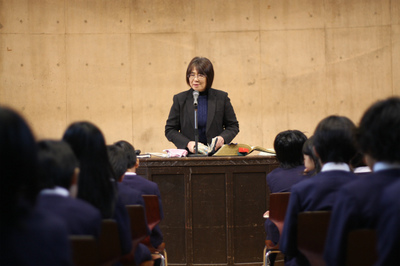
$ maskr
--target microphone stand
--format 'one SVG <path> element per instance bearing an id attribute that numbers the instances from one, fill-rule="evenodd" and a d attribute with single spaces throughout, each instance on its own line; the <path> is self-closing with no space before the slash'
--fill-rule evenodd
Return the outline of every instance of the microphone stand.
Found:
<path id="1" fill-rule="evenodd" d="M 199 132 L 198 129 L 198 114 L 197 116 L 198 105 L 196 104 L 194 104 L 194 119 L 195 135 L 195 154 L 197 155 L 199 154 L 198 151 Z"/>

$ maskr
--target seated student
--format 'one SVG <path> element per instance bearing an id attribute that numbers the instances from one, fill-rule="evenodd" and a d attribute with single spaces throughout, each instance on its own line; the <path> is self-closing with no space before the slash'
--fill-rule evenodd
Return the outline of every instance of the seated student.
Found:
<path id="1" fill-rule="evenodd" d="M 145 205 L 141 192 L 128 186 L 121 182 L 126 171 L 127 161 L 124 150 L 120 147 L 115 145 L 107 145 L 107 151 L 110 162 L 112 166 L 118 182 L 118 197 L 124 205 L 140 205 L 145 207 Z M 136 265 L 143 265 L 141 266 L 152 264 L 152 257 L 149 249 L 143 244 L 139 244 L 135 251 L 134 256 L 135 261 Z M 148 228 L 148 233 L 150 236 L 150 231 Z"/>
<path id="2" fill-rule="evenodd" d="M 314 133 L 314 145 L 317 156 L 322 164 L 321 172 L 313 177 L 292 186 L 289 202 L 285 218 L 283 231 L 280 241 L 280 250 L 286 255 L 286 265 L 305 265 L 309 264 L 306 258 L 297 250 L 297 225 L 298 213 L 306 211 L 330 210 L 337 197 L 337 191 L 345 184 L 355 180 L 356 176 L 351 172 L 348 164 L 350 160 L 354 155 L 356 151 L 354 144 L 355 125 L 352 121 L 345 117 L 337 116 L 329 116 L 321 121 L 317 126 Z"/>
<path id="3" fill-rule="evenodd" d="M 32 132 L 22 117 L 11 109 L 0 107 L 0 226 L 0 265 L 72 265 L 72 259 L 67 230 L 63 222 L 59 219 L 34 208 L 38 183 L 36 175 L 37 163 L 37 147 Z"/>
<path id="4" fill-rule="evenodd" d="M 77 185 L 79 170 L 79 163 L 69 145 L 63 141 L 49 141 L 41 141 L 38 143 L 39 153 L 39 178 L 43 188 L 40 193 L 38 198 L 37 207 L 56 216 L 64 221 L 70 235 L 92 235 L 97 238 L 99 237 L 101 224 L 101 216 L 99 211 L 94 207 L 88 203 L 79 199 L 75 199 L 77 191 Z"/>
<path id="5" fill-rule="evenodd" d="M 142 195 L 157 195 L 159 200 L 160 214 L 162 220 L 163 218 L 163 211 L 162 207 L 161 194 L 159 190 L 158 185 L 154 182 L 147 179 L 136 174 L 136 170 L 139 166 L 139 159 L 137 159 L 134 147 L 130 143 L 122 140 L 115 143 L 114 144 L 124 149 L 126 157 L 128 160 L 127 171 L 122 181 L 122 183 L 128 186 L 137 190 L 141 191 Z M 163 235 L 158 225 L 151 231 L 150 240 L 153 247 L 159 251 L 163 251 L 165 247 L 165 243 L 163 241 Z"/>
<path id="6" fill-rule="evenodd" d="M 68 127 L 65 132 L 63 138 L 71 147 L 79 161 L 80 165 L 80 171 L 78 183 L 78 198 L 86 201 L 99 210 L 103 219 L 113 219 L 117 222 L 121 246 L 122 256 L 131 253 L 132 249 L 132 244 L 129 217 L 125 206 L 117 196 L 116 179 L 112 168 L 108 159 L 107 150 L 104 137 L 99 128 L 92 123 L 88 122 L 75 122 Z"/>
<path id="7" fill-rule="evenodd" d="M 313 146 L 313 141 L 314 137 L 312 136 L 308 139 L 307 139 L 303 146 L 302 152 L 303 152 L 305 171 L 304 169 L 304 173 L 313 176 L 320 172 L 321 170 L 321 166 L 318 158 L 316 157 Z"/>
<path id="8" fill-rule="evenodd" d="M 276 152 L 276 156 L 281 166 L 271 171 L 266 177 L 266 179 L 270 192 L 270 193 L 283 192 L 289 192 L 292 185 L 293 185 L 303 180 L 309 176 L 304 175 L 304 169 L 302 149 L 303 145 L 307 139 L 304 133 L 297 130 L 288 130 L 279 133 L 275 138 L 274 143 L 274 148 Z M 275 224 L 267 218 L 264 225 L 266 234 L 266 239 L 272 241 L 275 245 L 278 243 L 280 236 L 279 231 Z M 272 265 L 276 255 L 272 254 L 269 258 Z M 267 215 L 268 211 L 265 215 Z"/>
<path id="9" fill-rule="evenodd" d="M 358 129 L 357 140 L 358 145 L 373 173 L 365 176 L 356 181 L 345 186 L 339 191 L 336 203 L 333 208 L 332 216 L 327 238 L 324 257 L 328 265 L 343 265 L 346 258 L 346 241 L 348 232 L 353 229 L 364 228 L 376 228 L 377 222 L 382 210 L 379 206 L 380 199 L 384 189 L 392 185 L 396 181 L 400 179 L 400 97 L 394 97 L 377 102 L 367 109 L 362 118 Z"/>
<path id="10" fill-rule="evenodd" d="M 383 191 L 379 209 L 382 210 L 378 218 L 377 232 L 378 236 L 378 260 L 375 266 L 386 266 L 395 265 L 400 262 L 400 254 L 399 250 L 400 244 L 400 199 L 399 195 L 400 189 L 400 179 L 393 184 L 392 184 Z"/>

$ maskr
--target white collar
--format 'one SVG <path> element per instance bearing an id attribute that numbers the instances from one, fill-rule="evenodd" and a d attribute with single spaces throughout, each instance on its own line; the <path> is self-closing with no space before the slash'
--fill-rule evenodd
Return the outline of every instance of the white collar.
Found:
<path id="1" fill-rule="evenodd" d="M 126 172 L 125 175 L 129 176 L 136 175 L 137 175 L 136 172 Z"/>
<path id="2" fill-rule="evenodd" d="M 58 195 L 66 197 L 70 196 L 69 195 L 69 191 L 66 189 L 62 187 L 54 187 L 56 188 L 48 189 L 44 189 L 40 191 L 40 194 L 43 195 Z"/>
<path id="3" fill-rule="evenodd" d="M 395 169 L 400 169 L 400 164 L 398 163 L 379 162 L 376 162 L 373 167 L 373 171 L 376 172 L 384 170 Z"/>
<path id="4" fill-rule="evenodd" d="M 343 171 L 350 172 L 350 168 L 348 164 L 344 163 L 341 163 L 329 162 L 324 164 L 321 170 L 321 172 L 331 171 L 338 170 Z"/>

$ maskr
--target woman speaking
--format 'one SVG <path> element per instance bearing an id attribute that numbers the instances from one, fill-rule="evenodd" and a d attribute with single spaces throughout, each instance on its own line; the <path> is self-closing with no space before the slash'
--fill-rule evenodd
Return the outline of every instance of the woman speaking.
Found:
<path id="1" fill-rule="evenodd" d="M 196 57 L 191 60 L 188 66 L 186 73 L 186 83 L 189 85 L 190 89 L 173 96 L 173 103 L 165 127 L 165 135 L 169 141 L 173 142 L 178 149 L 187 149 L 190 153 L 195 153 L 195 127 L 194 104 L 195 98 L 192 93 L 198 91 L 197 106 L 197 118 L 199 142 L 208 145 L 214 137 L 218 137 L 215 147 L 216 150 L 226 143 L 230 143 L 239 132 L 239 125 L 233 108 L 227 93 L 222 91 L 211 88 L 214 77 L 214 73 L 213 66 L 209 59 L 202 57 Z"/>

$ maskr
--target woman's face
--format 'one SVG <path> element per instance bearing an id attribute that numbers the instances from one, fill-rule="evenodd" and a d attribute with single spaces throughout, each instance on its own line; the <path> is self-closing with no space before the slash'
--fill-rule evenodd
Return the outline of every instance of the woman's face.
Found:
<path id="1" fill-rule="evenodd" d="M 198 74 L 198 72 L 196 68 L 193 68 L 192 72 L 190 74 L 189 81 L 191 88 L 199 92 L 202 92 L 206 90 L 206 88 L 207 80 L 205 76 L 201 74 Z"/>
<path id="2" fill-rule="evenodd" d="M 303 154 L 304 160 L 305 172 L 309 172 L 315 169 L 315 165 L 313 160 L 312 159 L 309 155 Z"/>

